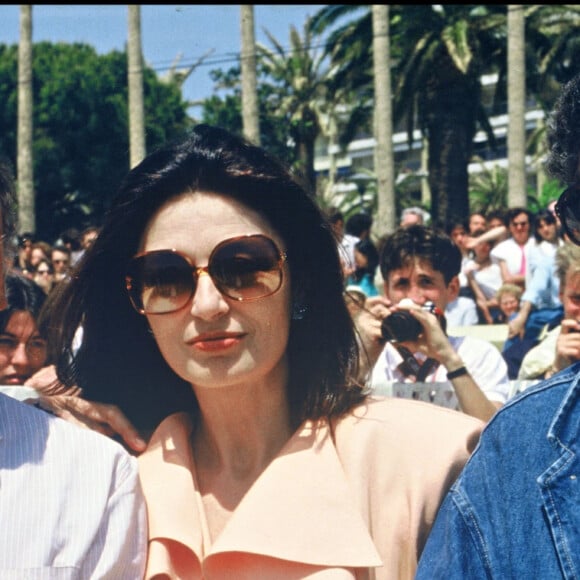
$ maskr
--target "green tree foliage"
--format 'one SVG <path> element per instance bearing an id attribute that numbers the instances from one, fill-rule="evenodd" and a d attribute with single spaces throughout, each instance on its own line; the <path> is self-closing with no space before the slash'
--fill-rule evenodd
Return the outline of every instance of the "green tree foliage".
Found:
<path id="1" fill-rule="evenodd" d="M 223 97 L 215 95 L 204 101 L 202 107 L 202 122 L 221 127 L 239 135 L 243 135 L 241 107 L 240 76 L 241 72 L 239 67 L 233 67 L 226 71 L 214 70 L 210 74 L 217 90 L 228 91 Z M 296 158 L 295 152 L 289 142 L 287 124 L 277 108 L 276 99 L 272 97 L 273 89 L 265 77 L 263 68 L 259 67 L 258 99 L 260 104 L 259 120 L 261 145 L 267 150 L 291 166 L 295 166 Z"/>
<path id="2" fill-rule="evenodd" d="M 125 52 L 115 51 L 99 56 L 93 48 L 85 44 L 43 43 L 34 44 L 33 54 L 34 150 L 37 234 L 44 239 L 54 240 L 65 228 L 100 222 L 129 167 L 127 72 L 127 57 Z M 149 151 L 184 132 L 190 124 L 179 87 L 174 83 L 163 83 L 150 68 L 144 70 L 144 93 L 146 116 L 146 138 Z M 0 45 L 0 95 L 3 105 L 0 115 L 0 154 L 14 165 L 16 156 L 16 124 L 17 102 L 16 84 L 17 50 L 15 46 Z"/>

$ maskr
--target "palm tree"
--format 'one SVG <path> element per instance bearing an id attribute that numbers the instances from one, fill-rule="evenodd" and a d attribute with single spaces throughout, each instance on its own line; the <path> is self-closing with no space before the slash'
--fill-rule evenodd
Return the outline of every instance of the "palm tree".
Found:
<path id="1" fill-rule="evenodd" d="M 508 126 L 508 206 L 513 207 L 526 207 L 526 171 L 525 156 L 526 152 L 525 117 L 526 98 L 525 71 L 525 21 L 523 5 L 508 5 L 507 29 L 508 33 L 507 43 L 508 55 L 508 113 L 509 117 Z"/>
<path id="2" fill-rule="evenodd" d="M 241 13 L 241 74 L 242 96 L 242 113 L 244 130 L 244 134 L 249 140 L 258 145 L 260 144 L 259 116 L 257 88 L 256 65 L 256 53 L 254 27 L 254 9 L 253 5 L 240 5 Z"/>
<path id="3" fill-rule="evenodd" d="M 33 176 L 33 156 L 32 152 L 33 140 L 33 108 L 32 85 L 32 5 L 20 5 L 20 34 L 18 56 L 18 107 L 17 168 L 18 190 L 18 220 L 20 232 L 27 231 L 36 232 L 34 183 Z"/>
<path id="4" fill-rule="evenodd" d="M 128 5 L 128 78 L 129 112 L 130 160 L 131 167 L 135 167 L 146 155 L 145 135 L 145 122 L 143 88 L 143 65 L 141 37 L 140 5 Z"/>
<path id="5" fill-rule="evenodd" d="M 390 232 L 395 229 L 396 219 L 394 192 L 394 172 L 392 134 L 392 123 L 390 59 L 389 18 L 389 5 L 373 5 L 372 9 L 373 21 L 373 50 L 375 105 L 374 126 L 376 143 L 375 150 L 375 168 L 377 176 L 378 211 L 376 229 L 380 232 Z"/>
<path id="6" fill-rule="evenodd" d="M 293 25 L 290 30 L 290 49 L 285 49 L 266 29 L 265 33 L 274 48 L 270 49 L 258 43 L 257 47 L 262 70 L 275 84 L 270 97 L 275 101 L 269 105 L 288 122 L 288 135 L 293 143 L 298 161 L 298 169 L 302 173 L 306 185 L 314 193 L 316 189 L 316 181 L 314 167 L 314 152 L 316 139 L 321 134 L 321 120 L 328 111 L 328 103 L 331 102 L 329 91 L 332 75 L 325 66 L 322 54 L 312 48 L 316 45 L 316 39 L 306 21 L 303 39 Z"/>
<path id="7" fill-rule="evenodd" d="M 429 183 L 432 196 L 432 214 L 435 220 L 445 222 L 455 216 L 465 216 L 468 212 L 468 165 L 471 155 L 473 138 L 479 123 L 491 135 L 491 130 L 481 103 L 480 75 L 496 64 L 501 55 L 501 42 L 496 30 L 505 19 L 505 9 L 485 6 L 450 5 L 392 5 L 390 12 L 390 21 L 395 80 L 393 118 L 395 124 L 405 123 L 410 136 L 417 125 L 427 138 Z M 318 32 L 330 30 L 327 41 L 333 64 L 341 69 L 337 75 L 358 88 L 360 94 L 364 96 L 364 88 L 372 77 L 369 70 L 369 57 L 371 18 L 368 10 L 357 20 L 351 20 L 331 30 L 333 25 L 348 14 L 354 8 L 341 5 L 326 7 L 313 17 L 313 25 Z M 360 98 L 358 103 L 365 103 L 365 98 Z"/>

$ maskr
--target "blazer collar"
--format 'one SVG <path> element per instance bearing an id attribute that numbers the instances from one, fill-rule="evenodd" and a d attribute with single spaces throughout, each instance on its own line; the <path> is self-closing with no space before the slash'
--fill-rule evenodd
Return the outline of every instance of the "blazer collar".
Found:
<path id="1" fill-rule="evenodd" d="M 295 433 L 242 499 L 223 531 L 205 553 L 205 557 L 213 559 L 222 554 L 237 552 L 266 556 L 311 565 L 345 567 L 366 567 L 381 566 L 381 561 L 365 523 L 356 505 L 326 422 L 306 422 Z M 201 566 L 203 547 L 201 501 L 193 479 L 194 466 L 189 444 L 192 425 L 186 414 L 176 414 L 165 420 L 156 431 L 147 450 L 139 458 L 142 482 L 148 505 L 150 540 L 172 540 L 188 547 Z"/>

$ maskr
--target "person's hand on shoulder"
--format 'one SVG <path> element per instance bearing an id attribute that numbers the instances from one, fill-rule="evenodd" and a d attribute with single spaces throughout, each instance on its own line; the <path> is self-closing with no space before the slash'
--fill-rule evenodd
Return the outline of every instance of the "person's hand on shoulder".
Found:
<path id="1" fill-rule="evenodd" d="M 55 365 L 50 365 L 44 367 L 39 370 L 28 379 L 26 381 L 23 385 L 33 388 L 42 395 L 51 396 L 64 394 L 72 396 L 82 396 L 82 390 L 78 387 L 67 387 L 61 383 L 57 375 Z"/>
<path id="2" fill-rule="evenodd" d="M 33 402 L 37 407 L 79 426 L 91 429 L 120 441 L 131 451 L 139 453 L 143 451 L 147 445 L 131 422 L 117 406 L 86 400 L 79 396 L 67 394 L 47 395 L 42 394 Z"/>

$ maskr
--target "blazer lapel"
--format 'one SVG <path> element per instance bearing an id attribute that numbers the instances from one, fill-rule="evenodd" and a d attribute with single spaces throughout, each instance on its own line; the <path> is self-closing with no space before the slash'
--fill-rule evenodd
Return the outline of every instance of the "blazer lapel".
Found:
<path id="1" fill-rule="evenodd" d="M 315 424 L 307 422 L 290 440 L 254 484 L 242 500 L 225 528 L 212 547 L 211 554 L 239 551 L 257 554 L 314 565 L 349 567 L 381 566 L 380 558 L 358 509 L 338 457 L 326 421 Z"/>
<path id="2" fill-rule="evenodd" d="M 245 495 L 224 529 L 206 553 L 206 560 L 219 566 L 219 559 L 233 553 L 243 553 L 316 566 L 353 568 L 381 566 L 382 562 L 357 506 L 338 457 L 326 422 L 306 422 L 293 436 Z M 183 413 L 169 418 L 160 425 L 148 449 L 139 459 L 149 513 L 150 540 L 173 540 L 188 547 L 193 557 L 189 565 L 197 569 L 201 566 L 203 517 L 199 512 L 200 504 L 192 475 L 193 459 L 189 450 L 190 421 Z"/>

